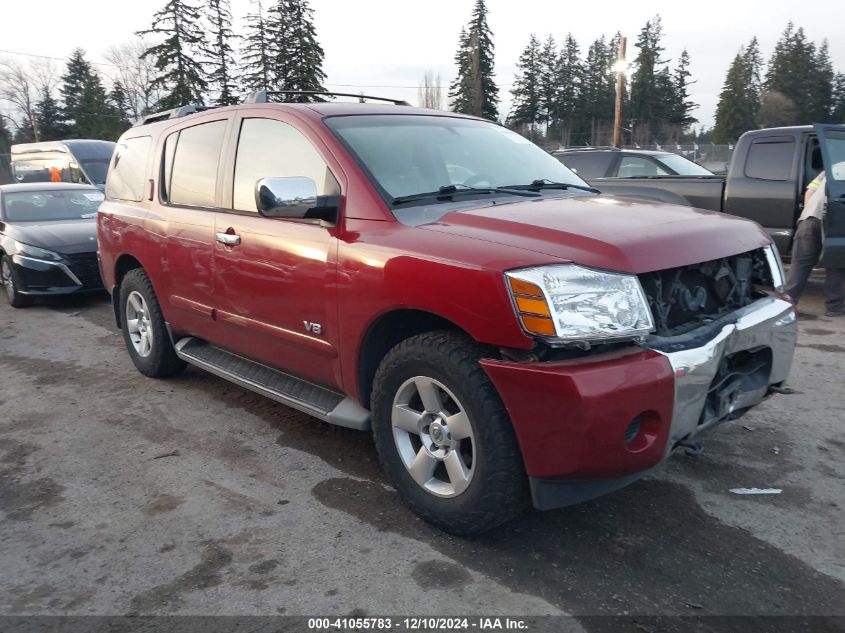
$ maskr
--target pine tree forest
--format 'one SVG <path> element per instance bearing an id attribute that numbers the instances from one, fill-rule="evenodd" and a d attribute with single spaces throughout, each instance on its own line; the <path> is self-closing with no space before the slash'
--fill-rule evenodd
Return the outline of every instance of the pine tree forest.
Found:
<path id="1" fill-rule="evenodd" d="M 166 0 L 133 41 L 105 52 L 108 63 L 94 63 L 81 47 L 71 52 L 60 70 L 45 72 L 41 66 L 0 58 L 0 99 L 11 106 L 10 114 L 0 115 L 0 155 L 10 143 L 69 138 L 115 139 L 141 115 L 188 104 L 223 105 L 239 103 L 248 92 L 265 89 L 296 92 L 290 101 L 322 101 L 326 85 L 325 56 L 309 0 L 250 0 L 245 15 L 233 17 L 229 0 Z M 693 59 L 685 49 L 671 59 L 664 44 L 664 28 L 659 14 L 647 20 L 628 40 L 629 69 L 624 73 L 622 142 L 633 145 L 670 144 L 695 141 L 731 144 L 748 129 L 785 125 L 845 121 L 845 72 L 834 67 L 827 41 L 813 42 L 801 26 L 788 23 L 767 58 L 756 36 L 739 46 L 725 72 L 712 129 L 698 124 L 695 65 L 706 62 Z M 487 0 L 475 0 L 458 34 L 451 81 L 446 74 L 446 96 L 425 103 L 499 122 L 548 147 L 610 144 L 614 117 L 617 52 L 622 34 L 618 32 L 581 42 L 574 33 L 530 35 L 517 60 L 513 79 L 496 76 L 495 39 Z"/>

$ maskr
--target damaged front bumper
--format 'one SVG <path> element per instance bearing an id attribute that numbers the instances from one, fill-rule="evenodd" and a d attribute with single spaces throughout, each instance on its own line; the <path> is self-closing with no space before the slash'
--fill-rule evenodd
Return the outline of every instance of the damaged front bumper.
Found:
<path id="1" fill-rule="evenodd" d="M 486 360 L 480 362 L 496 386 L 511 417 L 529 477 L 534 504 L 539 510 L 559 507 L 599 496 L 635 481 L 668 456 L 672 449 L 713 425 L 738 416 L 760 402 L 785 381 L 791 365 L 797 334 L 796 314 L 791 302 L 769 295 L 710 324 L 679 337 L 651 337 L 641 346 L 569 360 L 532 363 Z"/>
<path id="2" fill-rule="evenodd" d="M 684 336 L 668 338 L 654 338 L 646 343 L 649 348 L 664 355 L 671 365 L 675 380 L 673 415 L 667 452 L 679 443 L 722 421 L 737 417 L 761 401 L 771 393 L 771 387 L 781 385 L 787 378 L 792 362 L 797 336 L 796 312 L 791 302 L 773 296 L 758 300 L 718 321 Z"/>

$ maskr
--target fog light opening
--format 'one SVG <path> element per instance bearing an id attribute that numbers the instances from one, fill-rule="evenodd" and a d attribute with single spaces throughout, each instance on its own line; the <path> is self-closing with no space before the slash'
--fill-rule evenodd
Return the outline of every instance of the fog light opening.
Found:
<path id="1" fill-rule="evenodd" d="M 632 418 L 626 427 L 623 435 L 624 449 L 631 453 L 637 453 L 648 449 L 654 442 L 659 434 L 661 426 L 661 418 L 655 411 L 644 411 Z"/>
<path id="2" fill-rule="evenodd" d="M 642 424 L 642 417 L 638 415 L 632 419 L 626 428 L 624 434 L 624 443 L 627 448 L 634 442 L 640 431 Z"/>

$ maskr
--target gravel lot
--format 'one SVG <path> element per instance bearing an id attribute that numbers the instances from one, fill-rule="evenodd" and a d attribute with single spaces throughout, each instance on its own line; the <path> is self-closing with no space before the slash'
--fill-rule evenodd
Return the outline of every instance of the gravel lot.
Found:
<path id="1" fill-rule="evenodd" d="M 845 615 L 845 432 L 843 383 L 845 320 L 822 317 L 817 285 L 807 303 L 790 384 L 798 393 L 772 398 L 743 419 L 719 427 L 702 438 L 706 452 L 696 459 L 677 452 L 656 474 L 620 492 L 580 506 L 525 517 L 475 540 L 461 540 L 432 529 L 404 508 L 381 475 L 369 434 L 328 426 L 195 369 L 168 381 L 147 380 L 134 370 L 116 330 L 106 295 L 45 303 L 19 311 L 0 305 L 0 614 L 290 614 L 294 615 L 401 614 L 571 614 L 571 630 L 606 630 L 606 621 L 582 616 L 765 615 Z M 782 487 L 777 496 L 736 496 L 730 487 Z M 633 619 L 612 630 L 653 631 Z M 824 621 L 817 630 L 841 630 L 841 619 Z"/>

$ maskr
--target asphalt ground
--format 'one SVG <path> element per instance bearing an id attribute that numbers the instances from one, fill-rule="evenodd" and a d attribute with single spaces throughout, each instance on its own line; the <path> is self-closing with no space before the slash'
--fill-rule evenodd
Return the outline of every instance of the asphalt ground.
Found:
<path id="1" fill-rule="evenodd" d="M 429 526 L 407 510 L 381 474 L 370 435 L 327 425 L 194 368 L 164 382 L 141 377 L 128 358 L 105 295 L 45 302 L 17 311 L 0 301 L 0 616 L 69 615 L 337 616 L 366 615 L 571 616 L 547 621 L 553 630 L 612 631 L 716 630 L 727 622 L 744 631 L 771 625 L 805 631 L 845 631 L 845 396 L 842 389 L 845 354 L 845 318 L 824 318 L 816 282 L 801 309 L 799 344 L 789 383 L 796 393 L 775 396 L 739 420 L 722 425 L 703 436 L 704 453 L 696 458 L 677 452 L 652 475 L 623 490 L 591 502 L 551 512 L 534 512 L 473 540 L 451 537 Z M 779 495 L 739 496 L 728 491 L 740 487 L 782 488 Z M 12 620 L 0 618 L 0 629 L 11 630 Z"/>

